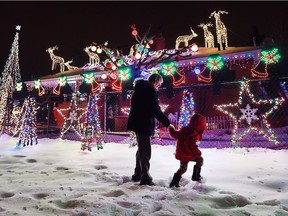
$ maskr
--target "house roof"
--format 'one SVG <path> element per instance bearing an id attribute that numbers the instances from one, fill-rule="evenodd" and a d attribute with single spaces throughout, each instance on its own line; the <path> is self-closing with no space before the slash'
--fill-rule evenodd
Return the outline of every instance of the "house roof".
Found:
<path id="1" fill-rule="evenodd" d="M 237 58 L 247 58 L 252 56 L 259 55 L 261 48 L 259 47 L 254 47 L 250 46 L 248 47 L 228 47 L 224 50 L 218 50 L 218 48 L 211 48 L 199 47 L 197 52 L 190 53 L 189 55 L 185 56 L 186 55 L 182 56 L 178 64 L 183 65 L 187 64 L 191 64 L 191 60 L 194 64 L 200 64 L 206 61 L 207 57 L 214 54 L 219 54 L 223 56 L 224 60 L 231 59 L 231 60 Z M 88 72 L 89 71 L 93 71 L 96 77 L 97 75 L 101 76 L 103 73 L 107 73 L 103 70 L 100 70 L 99 67 L 86 67 L 84 66 L 83 68 L 79 68 L 72 70 L 57 73 L 53 75 L 49 75 L 41 77 L 41 81 L 47 81 L 45 82 L 53 81 L 62 76 L 67 76 L 68 81 L 71 80 L 75 81 L 76 80 L 82 80 L 82 76 L 81 75 Z M 162 65 L 160 64 L 159 64 L 154 67 L 158 68 Z M 29 81 L 25 83 L 29 83 L 33 81 Z"/>

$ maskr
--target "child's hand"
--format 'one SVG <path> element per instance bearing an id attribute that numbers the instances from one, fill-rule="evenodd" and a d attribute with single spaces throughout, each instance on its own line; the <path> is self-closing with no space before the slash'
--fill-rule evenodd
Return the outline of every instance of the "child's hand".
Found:
<path id="1" fill-rule="evenodd" d="M 174 125 L 170 124 L 168 128 L 170 129 L 171 128 L 175 129 Z"/>

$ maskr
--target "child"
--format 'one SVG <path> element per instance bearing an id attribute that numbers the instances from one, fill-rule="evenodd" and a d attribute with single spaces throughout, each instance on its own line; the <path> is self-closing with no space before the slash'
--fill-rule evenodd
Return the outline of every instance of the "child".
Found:
<path id="1" fill-rule="evenodd" d="M 201 175 L 200 177 L 201 168 L 203 164 L 203 159 L 201 155 L 202 154 L 198 147 L 196 143 L 202 139 L 202 134 L 206 128 L 206 120 L 202 115 L 198 114 L 194 114 L 191 118 L 189 124 L 185 127 L 183 127 L 179 130 L 175 130 L 174 126 L 170 124 L 169 129 L 170 135 L 177 140 L 176 152 L 175 157 L 176 159 L 180 160 L 180 167 L 174 175 L 169 187 L 180 187 L 179 182 L 182 176 L 187 170 L 187 167 L 190 160 L 196 162 L 193 170 L 192 181 L 201 181 Z"/>

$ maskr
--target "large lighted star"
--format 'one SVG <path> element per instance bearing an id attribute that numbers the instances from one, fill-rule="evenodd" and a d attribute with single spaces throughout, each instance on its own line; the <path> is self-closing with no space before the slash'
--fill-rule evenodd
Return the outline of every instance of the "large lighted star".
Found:
<path id="1" fill-rule="evenodd" d="M 277 98 L 266 100 L 261 99 L 257 101 L 255 100 L 254 96 L 250 91 L 249 87 L 248 80 L 244 79 L 241 83 L 239 97 L 238 101 L 235 103 L 231 103 L 219 105 L 215 105 L 216 109 L 228 115 L 233 119 L 234 125 L 233 133 L 232 138 L 232 145 L 237 148 L 237 143 L 240 142 L 243 137 L 253 130 L 257 132 L 258 134 L 262 135 L 270 141 L 275 143 L 275 145 L 279 143 L 276 137 L 267 120 L 268 116 L 274 111 L 277 110 L 280 105 L 285 101 L 284 98 Z M 237 109 L 241 111 L 241 107 L 246 107 L 246 109 L 242 109 L 242 113 L 248 110 L 252 112 L 253 116 L 243 118 L 243 115 L 238 117 L 237 113 L 229 112 L 229 110 L 233 109 Z M 247 121 L 248 126 L 243 132 L 238 135 L 237 134 L 238 125 L 243 119 Z M 258 128 L 252 123 L 256 123 L 257 120 L 262 121 L 265 130 Z M 265 105 L 270 105 L 268 110 L 262 113 L 260 113 L 258 108 L 263 107 Z M 249 104 L 244 102 L 243 99 L 244 95 L 246 101 L 249 101 Z"/>
<path id="2" fill-rule="evenodd" d="M 65 133 L 71 129 L 75 131 L 76 132 L 78 136 L 82 137 L 81 132 L 81 125 L 80 121 L 86 112 L 85 110 L 87 109 L 83 108 L 79 108 L 78 105 L 76 97 L 76 94 L 73 94 L 71 102 L 69 108 L 57 109 L 56 109 L 58 113 L 62 116 L 65 121 L 62 128 L 60 138 L 62 138 Z M 67 113 L 66 115 L 63 113 Z"/>

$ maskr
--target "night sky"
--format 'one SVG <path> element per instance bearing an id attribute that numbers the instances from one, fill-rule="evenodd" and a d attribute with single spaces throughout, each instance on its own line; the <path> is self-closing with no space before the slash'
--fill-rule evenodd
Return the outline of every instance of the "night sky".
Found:
<path id="1" fill-rule="evenodd" d="M 141 37 L 151 23 L 152 27 L 150 32 L 153 36 L 161 32 L 166 39 L 166 48 L 174 49 L 176 37 L 180 35 L 190 34 L 190 26 L 199 36 L 191 40 L 200 46 L 204 46 L 203 30 L 197 26 L 201 23 L 211 22 L 215 26 L 215 18 L 209 19 L 210 14 L 217 9 L 229 12 L 220 17 L 228 30 L 228 40 L 229 46 L 247 46 L 249 42 L 249 34 L 253 34 L 253 27 L 257 27 L 259 35 L 263 37 L 272 37 L 277 45 L 287 46 L 288 11 L 288 2 L 264 2 L 260 1 L 250 2 L 225 2 L 208 1 L 200 2 L 194 1 L 170 2 L 158 1 L 132 2 L 128 1 L 124 2 L 108 1 L 104 2 L 90 1 L 82 2 L 78 1 L 48 2 L 17 2 L 13 1 L 9 2 L 0 2 L 0 23 L 1 27 L 0 34 L 0 68 L 2 72 L 9 55 L 11 46 L 16 32 L 15 25 L 22 25 L 19 37 L 19 61 L 22 79 L 25 81 L 46 75 L 53 74 L 60 71 L 51 71 L 52 62 L 46 49 L 56 45 L 60 48 L 53 53 L 62 57 L 66 60 L 74 59 L 71 65 L 81 67 L 89 61 L 88 55 L 82 50 L 93 42 L 102 43 L 108 40 L 111 47 L 126 51 L 136 42 L 128 25 L 135 24 Z M 216 38 L 215 27 L 209 28 Z"/>

